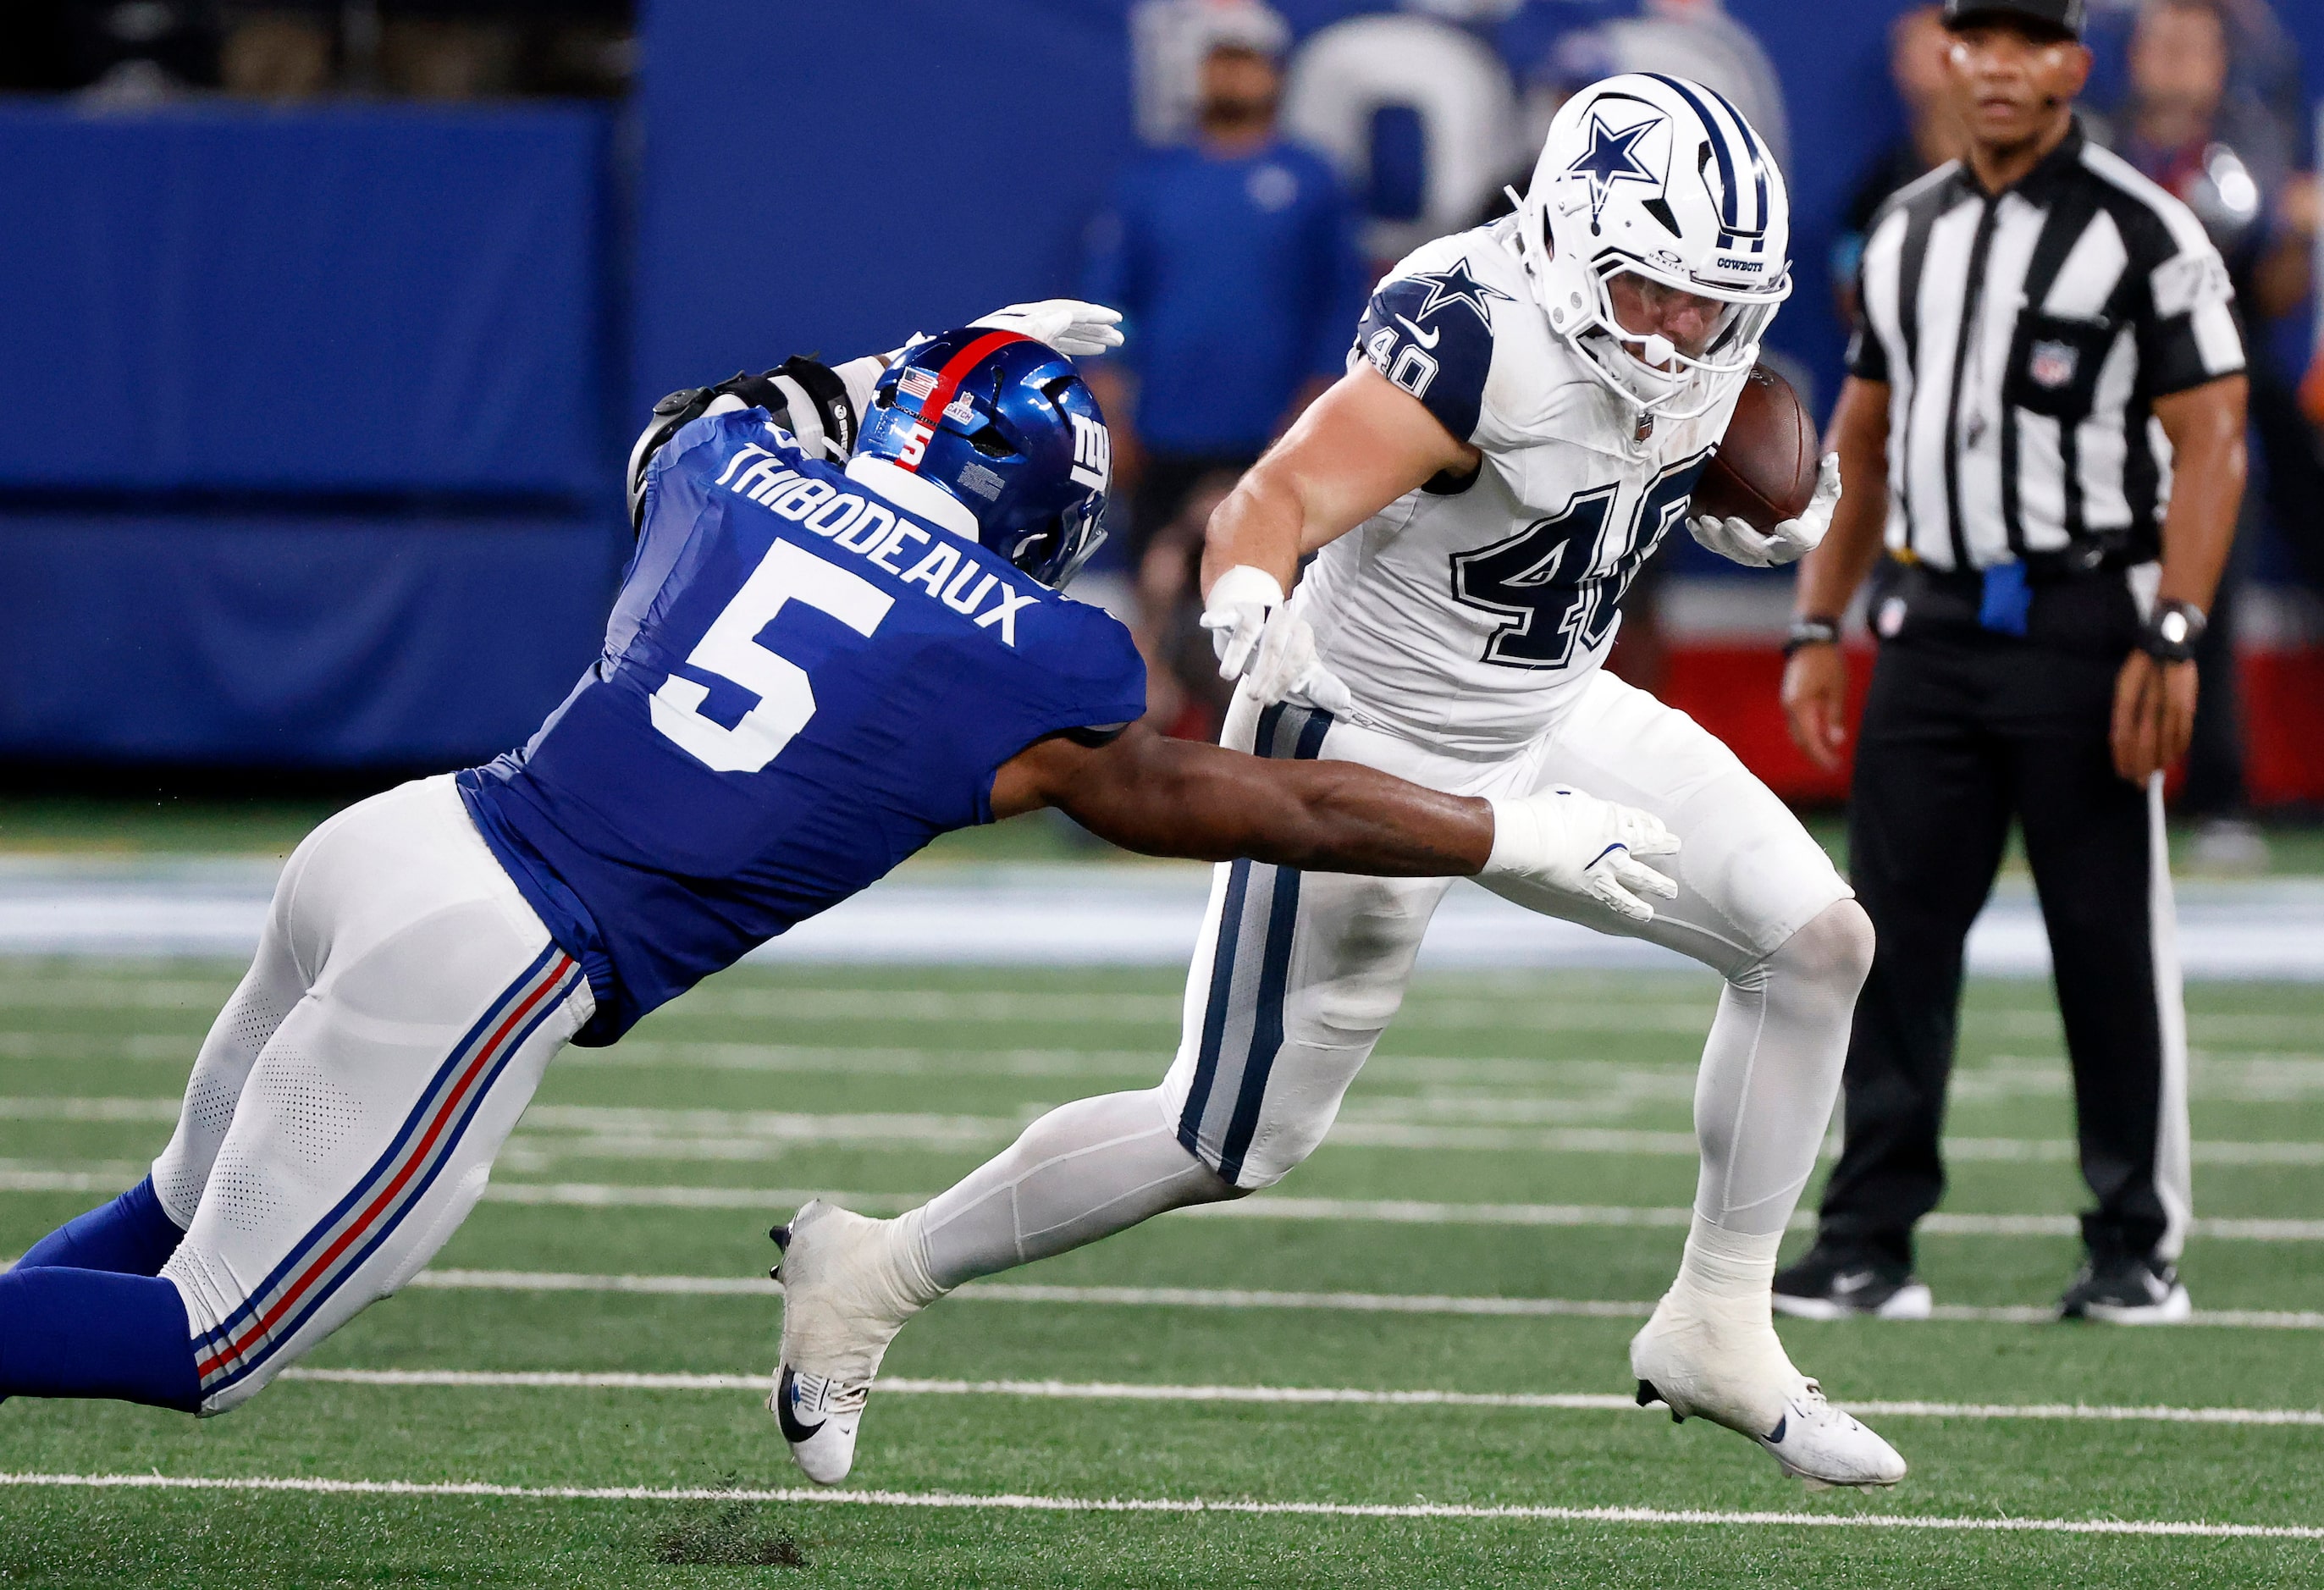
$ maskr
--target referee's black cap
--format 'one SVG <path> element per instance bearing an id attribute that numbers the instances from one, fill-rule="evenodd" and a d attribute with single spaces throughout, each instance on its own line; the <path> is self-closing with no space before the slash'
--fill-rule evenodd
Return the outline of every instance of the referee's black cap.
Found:
<path id="1" fill-rule="evenodd" d="M 2087 22 L 2087 0 L 1945 0 L 1942 21 L 1950 30 L 1987 23 L 2015 23 L 2031 31 L 2080 42 Z"/>

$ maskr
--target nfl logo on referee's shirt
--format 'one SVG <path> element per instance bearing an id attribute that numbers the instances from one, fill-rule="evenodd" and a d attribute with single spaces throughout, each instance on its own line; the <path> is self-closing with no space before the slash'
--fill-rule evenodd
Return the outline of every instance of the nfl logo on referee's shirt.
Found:
<path id="1" fill-rule="evenodd" d="M 2027 373 L 2032 381 L 2045 389 L 2057 390 L 2070 385 L 2076 376 L 2079 350 L 2070 344 L 2053 340 L 2035 341 L 2031 349 Z"/>

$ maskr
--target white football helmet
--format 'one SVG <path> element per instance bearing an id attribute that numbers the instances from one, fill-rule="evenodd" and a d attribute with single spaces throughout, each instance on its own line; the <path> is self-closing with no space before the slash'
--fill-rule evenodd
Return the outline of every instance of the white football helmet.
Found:
<path id="1" fill-rule="evenodd" d="M 1520 209 L 1519 249 L 1539 305 L 1593 375 L 1646 418 L 1691 419 L 1717 407 L 1757 363 L 1766 328 L 1791 291 L 1786 190 L 1780 170 L 1740 113 L 1719 94 L 1687 80 L 1657 72 L 1607 78 L 1575 95 L 1556 115 Z M 1660 336 L 1640 337 L 1619 327 L 1609 293 L 1608 280 L 1624 271 L 1729 305 L 1706 348 L 1691 357 Z"/>

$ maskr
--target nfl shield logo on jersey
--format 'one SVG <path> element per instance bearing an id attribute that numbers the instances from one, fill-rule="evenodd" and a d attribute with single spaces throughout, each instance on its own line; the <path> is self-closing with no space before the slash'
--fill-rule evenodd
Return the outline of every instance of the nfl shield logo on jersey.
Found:
<path id="1" fill-rule="evenodd" d="M 2069 386 L 2074 381 L 2078 367 L 2079 352 L 2071 344 L 2055 340 L 2043 340 L 2034 343 L 2030 354 L 2027 373 L 2033 383 L 2045 389 L 2057 390 Z"/>

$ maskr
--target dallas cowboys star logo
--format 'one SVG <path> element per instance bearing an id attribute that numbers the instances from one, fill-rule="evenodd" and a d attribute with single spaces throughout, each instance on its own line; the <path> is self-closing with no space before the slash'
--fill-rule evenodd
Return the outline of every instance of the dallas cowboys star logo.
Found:
<path id="1" fill-rule="evenodd" d="M 1491 324 L 1489 300 L 1495 299 L 1514 302 L 1510 296 L 1476 280 L 1470 273 L 1466 260 L 1458 260 L 1444 272 L 1416 275 L 1409 280 L 1427 285 L 1427 295 L 1415 315 L 1416 320 L 1429 320 L 1442 307 L 1461 302 L 1473 311 L 1489 330 Z"/>
<path id="2" fill-rule="evenodd" d="M 1622 181 L 1638 182 L 1659 190 L 1663 180 L 1640 160 L 1637 146 L 1659 124 L 1659 119 L 1649 119 L 1618 131 L 1609 126 L 1602 116 L 1593 114 L 1589 129 L 1589 147 L 1567 170 L 1567 175 L 1583 177 L 1589 184 L 1593 228 L 1615 185 Z"/>

